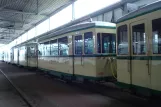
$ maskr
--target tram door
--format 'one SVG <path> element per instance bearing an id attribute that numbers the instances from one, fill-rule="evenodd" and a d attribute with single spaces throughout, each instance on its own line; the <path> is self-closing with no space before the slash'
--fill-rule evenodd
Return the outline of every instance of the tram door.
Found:
<path id="1" fill-rule="evenodd" d="M 83 50 L 83 45 L 84 47 L 83 42 L 83 35 L 81 34 L 79 35 L 75 35 L 73 39 L 74 46 L 73 49 L 74 54 L 73 61 L 74 59 L 73 65 L 74 67 L 73 68 L 74 70 L 73 71 L 74 73 L 72 74 L 76 74 L 81 75 L 83 70 L 84 70 L 84 65 Z"/>
<path id="2" fill-rule="evenodd" d="M 145 88 L 149 88 L 150 86 L 150 61 L 148 55 L 149 57 L 148 48 L 149 50 L 149 45 L 148 43 L 149 39 L 148 35 L 149 36 L 147 32 L 148 32 L 147 28 L 147 24 L 146 20 L 142 20 L 131 24 L 130 26 L 131 32 L 130 30 L 131 36 L 131 42 L 130 40 L 131 46 L 131 60 L 130 64 L 131 70 L 131 84 L 135 86 L 140 86 Z"/>

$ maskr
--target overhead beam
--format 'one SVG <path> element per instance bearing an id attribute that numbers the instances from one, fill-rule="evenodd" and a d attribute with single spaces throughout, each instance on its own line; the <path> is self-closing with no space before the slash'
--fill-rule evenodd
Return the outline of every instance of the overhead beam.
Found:
<path id="1" fill-rule="evenodd" d="M 10 29 L 17 30 L 26 31 L 22 28 L 18 27 L 10 27 L 0 26 L 0 28 L 6 29 Z"/>
<path id="2" fill-rule="evenodd" d="M 0 9 L 0 12 L 5 12 L 18 14 L 23 14 L 36 15 L 36 13 L 30 12 L 21 11 L 9 9 Z"/>
<path id="3" fill-rule="evenodd" d="M 7 42 L 9 42 L 13 40 L 11 39 L 0 39 L 0 41 Z"/>
<path id="4" fill-rule="evenodd" d="M 0 22 L 5 22 L 16 23 L 20 23 L 29 24 L 30 22 L 23 21 L 19 21 L 6 19 L 0 19 Z"/>
<path id="5" fill-rule="evenodd" d="M 12 2 L 11 2 L 7 4 L 0 7 L 0 10 L 6 7 L 16 3 L 20 1 L 21 0 L 17 0 Z"/>
<path id="6" fill-rule="evenodd" d="M 0 34 L 17 34 L 19 33 L 13 32 L 0 32 Z"/>
<path id="7" fill-rule="evenodd" d="M 16 10 L 10 9 L 3 8 L 5 9 L 0 9 L 0 12 L 10 13 L 19 14 L 34 15 L 43 16 L 47 16 L 43 14 L 38 14 L 34 12 L 29 12 Z"/>

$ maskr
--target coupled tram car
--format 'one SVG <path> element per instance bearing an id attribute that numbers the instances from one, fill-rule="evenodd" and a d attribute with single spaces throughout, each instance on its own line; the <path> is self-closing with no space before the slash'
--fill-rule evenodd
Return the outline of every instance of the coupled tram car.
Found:
<path id="1" fill-rule="evenodd" d="M 42 35 L 39 37 L 30 40 L 14 47 L 11 50 L 12 55 L 9 55 L 12 57 L 10 63 L 17 64 L 21 66 L 37 68 L 50 74 L 59 77 L 63 79 L 71 80 L 86 81 L 84 80 L 98 81 L 113 80 L 114 77 L 116 77 L 116 25 L 112 23 L 104 22 L 86 22 L 88 23 L 83 23 L 67 27 L 62 29 L 58 29 Z"/>
<path id="2" fill-rule="evenodd" d="M 134 90 L 145 95 L 160 95 L 161 91 L 161 83 L 160 85 L 161 77 L 161 70 L 160 72 L 161 66 L 161 7 L 161 1 L 160 1 L 153 3 L 146 6 L 140 9 L 130 13 L 127 15 L 119 19 L 117 23 L 117 77 L 118 85 L 125 88 L 129 88 Z"/>
<path id="3" fill-rule="evenodd" d="M 159 1 L 145 6 L 124 16 L 117 21 L 117 27 L 114 23 L 98 22 L 92 22 L 84 23 L 67 27 L 62 29 L 57 29 L 55 32 L 51 31 L 48 35 L 44 34 L 27 42 L 12 48 L 11 55 L 5 55 L 10 56 L 9 61 L 12 63 L 19 64 L 24 66 L 35 67 L 42 70 L 47 72 L 52 75 L 57 76 L 64 79 L 75 79 L 80 81 L 89 80 L 108 80 L 112 77 L 117 79 L 117 85 L 123 88 L 127 88 L 136 92 L 146 95 L 161 95 L 161 71 L 160 73 L 161 65 L 161 7 L 161 1 Z M 36 39 L 37 43 L 34 43 Z M 115 35 L 117 31 L 117 35 Z"/>

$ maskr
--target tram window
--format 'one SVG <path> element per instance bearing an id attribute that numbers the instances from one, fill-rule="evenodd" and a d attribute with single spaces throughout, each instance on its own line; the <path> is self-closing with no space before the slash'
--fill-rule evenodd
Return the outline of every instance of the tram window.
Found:
<path id="1" fill-rule="evenodd" d="M 83 48 L 82 43 L 82 35 L 78 35 L 80 36 L 75 36 L 75 54 L 77 55 L 81 55 L 82 53 L 82 46 Z"/>
<path id="2" fill-rule="evenodd" d="M 49 42 L 45 42 L 44 45 L 45 56 L 50 56 L 50 42 L 48 41 Z"/>
<path id="3" fill-rule="evenodd" d="M 58 56 L 58 45 L 57 38 L 56 40 L 52 40 L 50 41 L 51 53 L 52 56 Z"/>
<path id="4" fill-rule="evenodd" d="M 42 56 L 50 56 L 50 42 L 48 42 L 50 41 L 46 42 L 42 44 L 41 43 L 42 49 Z"/>
<path id="5" fill-rule="evenodd" d="M 94 46 L 92 45 L 94 45 L 93 40 L 93 33 L 91 32 L 88 32 L 84 33 L 84 53 L 87 54 L 93 54 L 93 50 Z"/>
<path id="6" fill-rule="evenodd" d="M 146 40 L 145 35 L 146 37 L 145 33 L 145 29 L 144 24 L 138 24 L 140 25 L 136 25 L 132 27 L 132 29 L 133 33 L 132 31 L 133 36 L 132 34 L 133 42 L 133 54 L 138 55 L 147 53 L 146 52 Z"/>
<path id="7" fill-rule="evenodd" d="M 124 26 L 120 26 L 118 29 L 118 30 L 117 34 L 118 32 L 117 37 L 118 41 L 116 42 L 118 43 L 117 50 L 119 55 L 127 55 L 128 53 L 128 38 L 127 29 L 127 25 L 122 25 Z"/>
<path id="8" fill-rule="evenodd" d="M 116 54 L 116 34 L 111 34 L 110 38 L 111 36 L 111 51 L 109 52 L 114 53 Z"/>
<path id="9" fill-rule="evenodd" d="M 59 49 L 58 47 L 59 51 L 58 51 L 60 56 L 63 55 L 68 55 L 68 49 L 69 51 L 68 42 L 68 38 L 66 37 L 62 37 L 64 38 L 60 38 L 58 39 Z"/>
<path id="10" fill-rule="evenodd" d="M 100 36 L 101 38 L 101 33 L 97 33 L 97 53 L 101 53 L 101 39 Z"/>
<path id="11" fill-rule="evenodd" d="M 102 33 L 102 53 L 115 53 L 115 35 L 107 33 Z"/>
<path id="12" fill-rule="evenodd" d="M 35 56 L 36 54 L 36 49 L 34 47 L 30 47 L 30 52 L 31 56 Z"/>
<path id="13" fill-rule="evenodd" d="M 101 36 L 100 37 L 101 33 L 98 33 L 97 36 L 97 46 L 98 50 L 97 48 L 97 53 L 116 53 L 116 36 L 113 34 L 106 33 L 102 33 L 102 39 L 101 40 Z M 102 40 L 102 52 L 101 49 L 101 41 Z"/>
<path id="14" fill-rule="evenodd" d="M 43 45 L 42 43 L 38 45 L 38 51 L 39 49 L 38 55 L 40 56 L 44 56 Z"/>
<path id="15" fill-rule="evenodd" d="M 160 24 L 161 22 L 161 18 L 157 19 L 156 19 L 152 21 L 152 25 L 153 35 L 153 54 L 161 54 L 161 28 Z"/>

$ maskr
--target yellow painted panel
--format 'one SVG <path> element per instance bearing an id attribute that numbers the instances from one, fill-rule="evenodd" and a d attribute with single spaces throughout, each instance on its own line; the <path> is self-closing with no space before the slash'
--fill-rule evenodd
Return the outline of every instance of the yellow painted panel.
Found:
<path id="1" fill-rule="evenodd" d="M 132 84 L 139 86 L 145 87 L 148 88 L 150 87 L 150 74 L 149 76 L 148 71 L 147 60 L 132 60 Z"/>
<path id="2" fill-rule="evenodd" d="M 79 75 L 88 76 L 96 77 L 96 65 L 95 58 L 91 57 L 82 57 L 82 59 L 81 61 L 81 57 L 76 57 L 74 61 L 75 65 L 74 64 L 75 68 L 74 66 L 75 70 L 74 69 L 75 74 Z"/>
<path id="3" fill-rule="evenodd" d="M 37 58 L 28 58 L 28 66 L 33 67 L 37 67 Z"/>
<path id="4" fill-rule="evenodd" d="M 72 74 L 72 62 L 70 58 L 66 57 L 41 57 L 40 59 L 39 57 L 38 67 L 50 70 L 57 71 L 61 72 L 66 73 Z"/>
<path id="5" fill-rule="evenodd" d="M 112 75 L 115 74 L 116 74 L 116 60 L 111 60 L 110 57 L 98 57 L 96 58 L 97 72 L 97 76 L 102 77 L 114 76 Z"/>
<path id="6" fill-rule="evenodd" d="M 117 81 L 120 82 L 128 84 L 130 84 L 130 72 L 128 70 L 128 65 L 129 61 L 127 60 L 118 60 L 117 58 Z"/>
<path id="7" fill-rule="evenodd" d="M 157 60 L 152 60 L 152 64 L 151 71 L 152 71 L 151 74 L 151 88 L 155 90 L 161 91 L 161 82 L 160 84 L 161 80 L 161 61 Z"/>

